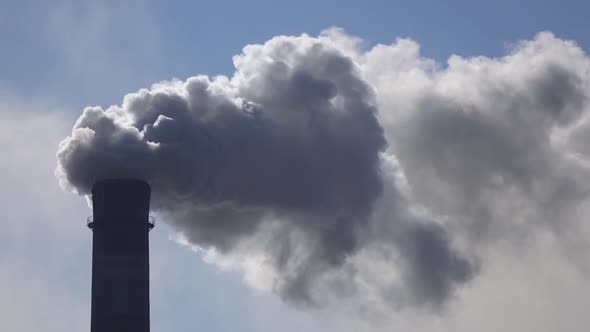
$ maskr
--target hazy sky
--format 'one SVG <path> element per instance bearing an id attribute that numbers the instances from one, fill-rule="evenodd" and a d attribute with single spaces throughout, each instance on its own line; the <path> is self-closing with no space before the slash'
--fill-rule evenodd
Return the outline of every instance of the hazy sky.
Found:
<path id="1" fill-rule="evenodd" d="M 423 59 L 431 59 L 444 69 L 453 53 L 465 58 L 477 56 L 500 57 L 510 52 L 520 40 L 534 40 L 538 32 L 551 31 L 558 39 L 573 40 L 587 53 L 590 47 L 586 14 L 590 8 L 581 1 L 500 1 L 479 3 L 471 1 L 303 1 L 293 2 L 261 1 L 237 2 L 65 1 L 1 1 L 0 8 L 0 142 L 3 152 L 0 176 L 0 208 L 3 218 L 0 240 L 0 329 L 8 331 L 77 331 L 89 328 L 90 302 L 91 233 L 84 224 L 91 211 L 82 197 L 62 191 L 55 176 L 57 144 L 68 134 L 84 107 L 120 104 L 124 95 L 162 80 L 185 79 L 198 74 L 231 76 L 235 70 L 232 60 L 246 45 L 263 43 L 275 36 L 308 34 L 313 37 L 334 26 L 362 39 L 360 47 L 367 51 L 377 44 L 391 44 L 399 37 L 414 40 Z M 588 257 L 586 233 L 576 237 L 563 230 L 565 241 L 546 233 L 517 233 L 527 239 L 526 250 L 515 250 L 515 243 L 500 237 L 496 249 L 482 258 L 484 268 L 476 278 L 458 289 L 443 311 L 435 313 L 410 306 L 375 315 L 363 315 L 345 304 L 316 309 L 289 306 L 271 293 L 250 287 L 239 270 L 215 261 L 203 262 L 202 255 L 172 239 L 163 215 L 151 235 L 151 293 L 152 331 L 206 330 L 211 331 L 418 331 L 585 331 L 590 321 L 585 309 L 590 305 L 590 276 L 584 263 Z M 582 209 L 576 220 L 586 217 Z"/>

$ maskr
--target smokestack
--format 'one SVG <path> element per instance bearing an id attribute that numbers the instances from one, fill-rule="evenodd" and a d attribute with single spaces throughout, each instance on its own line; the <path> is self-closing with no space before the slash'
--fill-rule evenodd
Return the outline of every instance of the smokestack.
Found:
<path id="1" fill-rule="evenodd" d="M 151 188 L 146 182 L 134 179 L 109 179 L 97 182 L 92 186 L 93 217 L 89 219 L 88 227 L 93 230 L 92 274 L 91 332 L 149 332 L 149 241 L 148 232 L 154 225 L 149 216 Z"/>

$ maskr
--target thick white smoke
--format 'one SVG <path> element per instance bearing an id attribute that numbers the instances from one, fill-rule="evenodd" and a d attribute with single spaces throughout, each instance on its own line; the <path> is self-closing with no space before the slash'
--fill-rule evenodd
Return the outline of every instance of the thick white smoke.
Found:
<path id="1" fill-rule="evenodd" d="M 417 43 L 405 39 L 364 50 L 360 40 L 337 30 L 329 30 L 318 36 L 276 37 L 262 45 L 249 45 L 234 60 L 236 71 L 232 78 L 196 76 L 183 81 L 163 82 L 125 97 L 121 106 L 86 108 L 69 136 L 59 145 L 57 174 L 63 188 L 86 196 L 95 180 L 112 177 L 138 177 L 150 182 L 153 192 L 152 205 L 171 224 L 179 241 L 207 251 L 205 259 L 225 267 L 239 269 L 254 286 L 272 290 L 294 304 L 318 304 L 344 296 L 355 298 L 364 309 L 380 306 L 439 308 L 484 267 L 486 253 L 505 243 L 518 247 L 539 232 L 550 232 L 557 237 L 576 237 L 582 212 L 589 210 L 590 174 L 589 116 L 590 86 L 590 59 L 572 42 L 560 40 L 549 33 L 541 33 L 533 40 L 519 43 L 508 55 L 499 59 L 450 57 L 447 67 L 420 56 Z"/>

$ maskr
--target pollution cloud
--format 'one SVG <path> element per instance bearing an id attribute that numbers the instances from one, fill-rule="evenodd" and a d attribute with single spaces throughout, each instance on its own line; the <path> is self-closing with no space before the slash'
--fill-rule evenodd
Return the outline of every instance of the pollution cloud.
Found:
<path id="1" fill-rule="evenodd" d="M 172 227 L 178 240 L 205 252 L 205 259 L 222 267 L 240 270 L 253 286 L 274 291 L 286 301 L 296 305 L 320 305 L 345 297 L 358 300 L 358 307 L 415 307 L 439 310 L 484 267 L 485 256 L 507 243 L 515 251 L 540 232 L 570 241 L 576 237 L 584 210 L 590 212 L 590 147 L 589 143 L 590 60 L 574 42 L 562 40 L 549 33 L 539 33 L 533 40 L 519 42 L 502 58 L 452 56 L 445 67 L 420 55 L 418 43 L 408 39 L 397 39 L 394 44 L 362 48 L 362 40 L 333 28 L 318 36 L 278 36 L 261 45 L 248 45 L 233 59 L 236 70 L 232 78 L 199 76 L 159 83 L 126 96 L 120 106 L 86 108 L 68 137 L 59 145 L 57 174 L 62 188 L 86 196 L 96 180 L 114 177 L 135 177 L 147 180 L 153 189 L 152 205 Z"/>

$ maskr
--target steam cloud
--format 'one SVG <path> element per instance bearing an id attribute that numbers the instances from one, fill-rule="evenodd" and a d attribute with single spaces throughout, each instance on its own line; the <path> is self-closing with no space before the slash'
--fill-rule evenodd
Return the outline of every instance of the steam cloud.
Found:
<path id="1" fill-rule="evenodd" d="M 576 44 L 542 32 L 534 40 L 521 42 L 502 58 L 452 56 L 445 67 L 419 55 L 419 46 L 409 39 L 398 39 L 394 44 L 362 49 L 360 40 L 334 28 L 315 38 L 305 35 L 297 37 L 278 36 L 262 45 L 248 45 L 234 60 L 236 71 L 232 78 L 198 76 L 182 81 L 162 82 L 126 96 L 120 106 L 86 108 L 71 133 L 59 146 L 57 175 L 63 188 L 86 196 L 97 179 L 116 177 L 135 177 L 147 180 L 153 189 L 152 205 L 173 228 L 178 240 L 206 252 L 205 259 L 221 266 L 240 270 L 253 286 L 273 290 L 287 301 L 298 305 L 319 304 L 346 296 L 357 298 L 365 309 L 376 305 L 440 308 L 482 268 L 480 262 L 500 242 L 519 246 L 542 231 L 558 238 L 575 236 L 583 211 L 590 211 L 588 200 L 590 189 L 589 101 L 590 97 L 590 60 Z"/>

